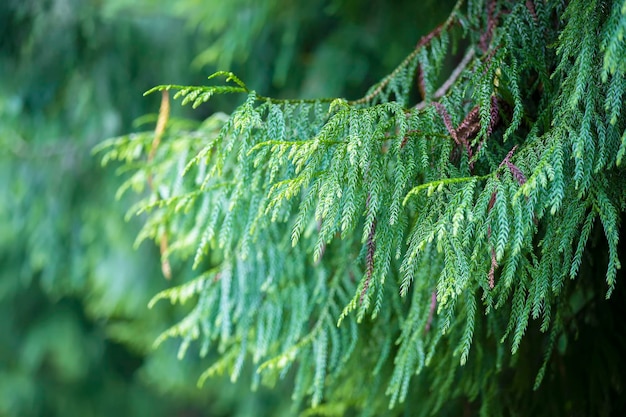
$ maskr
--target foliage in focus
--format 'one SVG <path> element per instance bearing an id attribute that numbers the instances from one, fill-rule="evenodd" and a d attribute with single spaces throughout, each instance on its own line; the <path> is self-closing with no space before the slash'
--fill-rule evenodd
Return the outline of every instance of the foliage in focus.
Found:
<path id="1" fill-rule="evenodd" d="M 624 1 L 576 1 L 564 2 L 459 1 L 446 20 L 422 38 L 403 62 L 359 99 L 284 100 L 261 96 L 231 73 L 219 72 L 211 76 L 225 83 L 198 87 L 165 85 L 148 92 L 177 90 L 175 97 L 196 107 L 218 94 L 244 94 L 246 99 L 230 116 L 212 115 L 198 130 L 186 131 L 172 127 L 157 149 L 151 135 L 122 137 L 103 144 L 106 159 L 124 160 L 134 171 L 124 187 L 143 189 L 148 177 L 153 190 L 133 211 L 149 213 L 140 237 L 161 240 L 162 262 L 190 262 L 198 273 L 195 279 L 160 293 L 152 301 L 194 302 L 191 312 L 158 339 L 181 338 L 179 357 L 197 340 L 201 357 L 216 349 L 221 355 L 200 377 L 200 384 L 213 375 L 227 373 L 234 382 L 248 365 L 255 371 L 251 386 L 293 378 L 293 401 L 307 404 L 305 414 L 343 415 L 350 409 L 365 415 L 395 414 L 409 406 L 412 415 L 479 409 L 483 415 L 537 411 L 529 389 L 561 385 L 566 377 L 557 373 L 554 356 L 577 350 L 566 346 L 578 323 L 590 320 L 589 303 L 615 308 L 607 299 L 619 288 L 619 232 L 626 205 L 623 159 L 626 151 L 626 119 L 623 114 L 626 8 Z M 623 377 L 616 372 L 615 342 L 624 346 L 623 336 L 606 335 L 602 364 L 589 370 L 591 376 L 603 375 L 602 407 L 595 407 L 595 397 L 567 398 L 558 412 L 566 414 L 575 401 L 589 415 L 610 413 L 622 407 Z M 451 71 L 444 64 L 448 58 L 458 63 Z M 526 333 L 537 347 L 524 347 Z M 539 411 L 553 416 L 555 410 L 544 407 Z M 501 391 L 510 383 L 515 392 Z"/>
<path id="2" fill-rule="evenodd" d="M 149 114 L 159 104 L 156 96 L 141 101 L 141 93 L 162 80 L 196 83 L 218 68 L 201 52 L 218 44 L 229 48 L 219 62 L 266 89 L 268 94 L 301 94 L 353 94 L 362 85 L 384 74 L 408 50 L 417 30 L 422 32 L 447 11 L 423 13 L 424 7 L 432 10 L 434 2 L 396 2 L 397 10 L 381 0 L 370 1 L 366 8 L 351 1 L 312 1 L 306 11 L 294 2 L 209 1 L 113 0 L 2 0 L 0 8 L 0 246 L 0 416 L 104 416 L 117 415 L 291 415 L 288 402 L 280 402 L 281 394 L 264 390 L 242 400 L 251 370 L 247 369 L 242 384 L 224 384 L 225 379 L 214 378 L 198 391 L 196 381 L 204 368 L 217 358 L 215 352 L 202 359 L 193 353 L 178 362 L 175 353 L 177 341 L 172 340 L 152 351 L 154 338 L 188 307 L 162 307 L 148 312 L 146 305 L 153 295 L 170 284 L 159 275 L 158 251 L 145 244 L 135 251 L 131 245 L 141 219 L 124 224 L 125 207 L 135 202 L 130 194 L 117 201 L 111 198 L 121 181 L 114 172 L 128 169 L 115 162 L 103 169 L 90 151 L 101 139 L 140 129 L 157 117 Z M 190 108 L 173 107 L 170 127 L 193 129 L 198 124 L 180 117 L 202 118 L 217 108 L 226 109 L 240 98 L 234 96 L 214 101 L 192 113 Z M 179 268 L 171 283 L 183 283 L 193 272 Z M 339 60 L 350 65 L 339 72 L 334 62 Z M 333 74 L 333 83 L 327 82 L 326 74 Z M 220 8 L 219 15 L 207 11 Z"/>

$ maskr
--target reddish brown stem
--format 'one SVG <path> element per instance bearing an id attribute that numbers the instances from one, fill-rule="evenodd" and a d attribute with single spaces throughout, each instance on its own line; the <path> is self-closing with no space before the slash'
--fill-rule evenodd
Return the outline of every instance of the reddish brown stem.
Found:
<path id="1" fill-rule="evenodd" d="M 148 163 L 152 162 L 156 154 L 157 149 L 163 136 L 170 112 L 169 95 L 168 91 L 164 90 L 162 93 L 162 98 L 154 137 L 148 157 Z M 171 266 L 167 256 L 168 246 L 168 241 L 166 232 L 164 229 L 159 236 L 159 242 L 161 258 L 161 267 L 164 277 L 169 280 L 172 276 Z M 153 178 L 150 172 L 147 177 L 147 182 L 152 192 L 154 192 Z"/>
<path id="2" fill-rule="evenodd" d="M 375 232 L 376 228 L 376 223 L 375 219 L 372 223 L 368 236 L 367 243 L 366 268 L 366 279 L 363 286 L 360 297 L 360 304 L 362 304 L 365 296 L 367 294 L 374 271 L 374 258 L 376 247 L 376 243 L 374 239 Z"/>

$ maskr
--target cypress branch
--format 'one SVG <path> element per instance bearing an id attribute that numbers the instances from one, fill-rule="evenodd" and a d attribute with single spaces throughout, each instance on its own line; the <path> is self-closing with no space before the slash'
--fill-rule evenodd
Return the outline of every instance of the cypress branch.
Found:
<path id="1" fill-rule="evenodd" d="M 176 89 L 184 104 L 200 105 L 216 94 L 247 94 L 246 99 L 227 120 L 212 116 L 210 129 L 198 132 L 170 129 L 158 152 L 149 151 L 148 140 L 129 137 L 110 142 L 102 161 L 121 160 L 141 173 L 153 172 L 151 194 L 140 205 L 149 215 L 142 235 L 157 240 L 166 233 L 172 240 L 167 254 L 183 262 L 191 257 L 201 279 L 166 291 L 153 298 L 184 302 L 197 293 L 197 308 L 162 337 L 182 337 L 184 346 L 197 339 L 215 342 L 222 357 L 200 377 L 226 372 L 235 380 L 248 363 L 267 379 L 284 378 L 292 364 L 297 366 L 293 398 L 309 397 L 314 411 L 353 406 L 344 389 L 375 376 L 383 381 L 392 411 L 411 394 L 437 383 L 438 395 L 424 405 L 423 414 L 437 413 L 447 399 L 482 396 L 484 412 L 502 412 L 489 399 L 498 388 L 489 378 L 507 367 L 514 367 L 526 338 L 541 317 L 538 333 L 547 333 L 545 357 L 533 382 L 536 390 L 548 372 L 556 340 L 566 332 L 567 300 L 590 278 L 580 271 L 597 220 L 608 248 L 604 292 L 608 299 L 618 284 L 620 227 L 626 207 L 622 161 L 626 146 L 622 99 L 626 83 L 626 51 L 616 40 L 624 32 L 624 11 L 618 1 L 512 2 L 492 1 L 457 2 L 449 18 L 430 32 L 392 73 L 376 84 L 360 99 L 278 100 L 258 95 L 233 74 L 220 71 L 209 78 L 225 77 L 227 85 L 206 87 L 160 86 L 147 92 Z M 451 55 L 450 39 L 470 44 L 461 60 L 436 90 L 433 81 L 445 78 L 441 63 Z M 372 387 L 367 386 L 359 410 L 385 413 Z M 183 171 L 177 164 L 183 149 L 191 155 Z M 422 101 L 410 104 L 413 88 L 418 88 Z M 211 284 L 205 269 L 209 262 L 217 282 Z M 190 139 L 201 132 L 204 142 Z"/>

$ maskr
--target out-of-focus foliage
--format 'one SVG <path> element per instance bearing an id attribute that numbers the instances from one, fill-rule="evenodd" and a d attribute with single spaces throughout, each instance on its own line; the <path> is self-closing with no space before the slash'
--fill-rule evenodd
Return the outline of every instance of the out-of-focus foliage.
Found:
<path id="1" fill-rule="evenodd" d="M 165 285 L 151 266 L 154 254 L 147 245 L 137 252 L 132 247 L 134 225 L 123 222 L 124 208 L 109 198 L 117 186 L 113 169 L 103 170 L 91 155 L 91 148 L 104 137 L 131 129 L 133 119 L 148 112 L 151 101 L 138 100 L 143 90 L 162 77 L 191 76 L 184 63 L 195 56 L 189 45 L 190 39 L 181 29 L 181 20 L 169 18 L 133 19 L 105 15 L 99 2 L 69 1 L 6 1 L 0 5 L 0 212 L 0 356 L 0 416 L 68 415 L 167 415 L 184 405 L 177 398 L 159 402 L 155 383 L 166 378 L 173 362 L 164 360 L 160 372 L 152 372 L 143 359 L 167 314 L 145 314 L 149 295 Z M 201 396 L 186 388 L 187 395 Z"/>
<path id="2" fill-rule="evenodd" d="M 434 2 L 399 2 L 392 8 L 386 2 L 326 1 L 258 1 L 4 0 L 0 2 L 0 328 L 0 416 L 48 416 L 173 415 L 187 411 L 191 415 L 248 415 L 289 413 L 290 404 L 276 405 L 282 395 L 267 392 L 236 402 L 248 388 L 212 379 L 199 391 L 194 382 L 213 357 L 201 362 L 192 356 L 180 361 L 175 357 L 176 343 L 168 342 L 152 352 L 152 342 L 180 313 L 164 306 L 147 311 L 148 299 L 168 285 L 159 272 L 156 248 L 144 244 L 135 250 L 136 222 L 124 222 L 125 209 L 134 201 L 115 202 L 112 198 L 119 184 L 115 165 L 103 168 L 90 151 L 102 139 L 153 125 L 135 126 L 132 122 L 158 108 L 156 97 L 141 98 L 144 91 L 160 82 L 202 82 L 206 75 L 220 68 L 231 67 L 271 95 L 280 90 L 284 96 L 358 95 L 365 86 L 385 74 L 448 9 Z M 173 117 L 190 117 L 190 111 L 173 107 Z M 179 269 L 174 279 L 181 283 L 190 271 Z M 207 115 L 213 108 L 206 107 L 192 117 Z M 146 116 L 145 123 L 153 122 L 156 117 Z M 233 103 L 225 100 L 219 108 Z"/>
<path id="3" fill-rule="evenodd" d="M 364 89 L 396 66 L 397 62 L 408 52 L 421 36 L 446 16 L 453 4 L 451 0 L 440 1 L 428 0 L 418 2 L 406 0 L 395 1 L 392 5 L 383 0 L 362 1 L 354 0 L 314 0 L 305 2 L 289 0 L 241 0 L 208 2 L 196 0 L 180 0 L 165 4 L 159 0 L 139 0 L 143 7 L 153 12 L 164 9 L 184 19 L 186 28 L 210 36 L 211 42 L 201 47 L 193 62 L 194 68 L 213 68 L 232 71 L 246 76 L 247 83 L 259 87 L 261 93 L 283 97 L 314 98 L 340 95 L 349 97 L 362 95 Z M 116 10 L 123 10 L 125 6 L 121 5 Z"/>

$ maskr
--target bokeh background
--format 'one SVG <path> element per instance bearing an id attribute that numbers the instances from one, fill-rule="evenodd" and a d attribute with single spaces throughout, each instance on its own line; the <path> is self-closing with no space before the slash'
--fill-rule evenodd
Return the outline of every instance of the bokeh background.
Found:
<path id="1" fill-rule="evenodd" d="M 282 97 L 359 97 L 367 87 L 393 69 L 424 35 L 449 14 L 452 1 L 316 0 L 0 0 L 0 416 L 81 416 L 229 416 L 290 415 L 288 391 L 250 391 L 247 377 L 237 384 L 217 377 L 198 389 L 195 381 L 212 359 L 201 360 L 192 354 L 179 361 L 175 340 L 153 349 L 154 338 L 185 313 L 163 304 L 149 311 L 146 304 L 156 292 L 189 278 L 182 274 L 167 282 L 160 273 L 158 250 L 151 243 L 133 246 L 142 218 L 124 219 L 132 197 L 114 198 L 121 181 L 115 165 L 103 168 L 91 149 L 106 138 L 153 128 L 159 97 L 141 95 L 155 84 L 204 84 L 207 76 L 217 70 L 231 70 L 261 94 Z M 194 111 L 174 104 L 172 116 L 200 120 L 217 111 L 232 111 L 238 98 L 219 98 Z"/>

